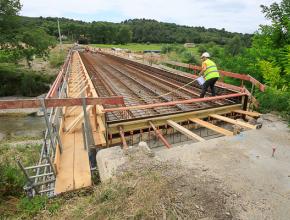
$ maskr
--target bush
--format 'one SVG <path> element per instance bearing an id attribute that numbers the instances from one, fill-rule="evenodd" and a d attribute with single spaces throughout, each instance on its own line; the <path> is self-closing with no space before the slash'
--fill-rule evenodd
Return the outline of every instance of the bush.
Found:
<path id="1" fill-rule="evenodd" d="M 52 81 L 53 77 L 41 74 L 31 70 L 25 70 L 19 66 L 14 64 L 2 63 L 0 66 L 0 80 L 1 84 L 0 91 L 0 96 L 22 95 L 25 96 L 37 96 L 44 93 L 48 91 L 49 87 L 48 84 Z"/>
<path id="2" fill-rule="evenodd" d="M 265 113 L 273 111 L 279 112 L 280 114 L 290 122 L 290 91 L 284 91 L 275 89 L 268 87 L 265 92 L 258 95 L 258 99 L 260 103 L 259 109 L 260 111 Z"/>
<path id="3" fill-rule="evenodd" d="M 51 53 L 51 55 L 49 57 L 49 62 L 51 67 L 56 68 L 61 66 L 64 62 L 66 57 L 66 53 L 65 50 L 61 50 L 63 51 L 59 51 L 58 53 Z"/>
<path id="4" fill-rule="evenodd" d="M 26 180 L 22 172 L 16 163 L 15 158 L 19 158 L 24 165 L 30 165 L 38 162 L 41 145 L 31 145 L 11 147 L 11 146 L 1 143 L 0 146 L 0 200 L 10 196 L 19 197 L 23 195 L 23 187 L 26 182 Z"/>
<path id="5" fill-rule="evenodd" d="M 205 46 L 201 44 L 200 46 L 199 44 L 198 51 L 200 54 L 201 54 L 207 51 L 206 47 Z"/>
<path id="6" fill-rule="evenodd" d="M 10 196 L 17 196 L 22 195 L 23 191 L 23 187 L 26 181 L 23 175 L 20 174 L 20 170 L 17 167 L 5 162 L 6 163 L 0 164 L 0 198 L 4 198 Z"/>
<path id="7" fill-rule="evenodd" d="M 165 44 L 167 45 L 163 45 L 161 48 L 161 53 L 165 54 L 168 53 L 172 52 L 181 53 L 186 51 L 186 48 L 184 46 L 175 44 Z"/>
<path id="8" fill-rule="evenodd" d="M 22 211 L 24 213 L 29 216 L 32 216 L 36 214 L 40 211 L 44 209 L 45 208 L 48 201 L 48 198 L 44 196 L 36 196 L 32 198 L 23 197 L 20 201 L 19 206 L 19 207 Z"/>
<path id="9" fill-rule="evenodd" d="M 181 62 L 188 63 L 192 63 L 196 64 L 198 63 L 194 55 L 189 51 L 185 51 L 181 53 Z"/>

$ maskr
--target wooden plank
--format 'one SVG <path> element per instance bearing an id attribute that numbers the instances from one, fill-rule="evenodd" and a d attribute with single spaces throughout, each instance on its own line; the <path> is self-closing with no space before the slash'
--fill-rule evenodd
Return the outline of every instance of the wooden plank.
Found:
<path id="1" fill-rule="evenodd" d="M 222 134 L 226 136 L 232 136 L 234 135 L 233 132 L 227 130 L 223 128 L 217 126 L 205 121 L 198 118 L 189 118 L 189 120 L 200 125 L 216 132 Z"/>
<path id="2" fill-rule="evenodd" d="M 259 117 L 263 114 L 261 114 L 257 112 L 252 112 L 241 110 L 237 110 L 233 111 L 233 112 L 241 114 L 248 115 L 252 117 Z"/>
<path id="3" fill-rule="evenodd" d="M 190 138 L 194 140 L 203 141 L 205 141 L 205 139 L 204 139 L 198 135 L 185 128 L 182 126 L 171 120 L 167 120 L 167 123 L 172 127 L 183 134 Z"/>
<path id="4" fill-rule="evenodd" d="M 227 122 L 233 124 L 241 126 L 247 128 L 252 129 L 256 129 L 256 125 L 252 125 L 248 123 L 239 121 L 226 117 L 216 114 L 210 114 L 209 116 L 213 118 Z"/>
<path id="5" fill-rule="evenodd" d="M 81 113 L 66 127 L 65 132 L 66 130 L 66 134 L 70 133 L 75 130 L 73 129 L 83 120 L 84 114 L 82 111 Z M 91 106 L 87 106 L 86 108 L 86 112 L 87 112 L 93 107 Z"/>
<path id="6" fill-rule="evenodd" d="M 60 156 L 59 161 L 58 172 L 56 180 L 55 192 L 58 193 L 69 191 L 91 185 L 91 179 L 89 161 L 88 154 L 84 147 L 82 133 L 80 129 L 75 132 L 73 132 L 68 135 L 64 135 L 62 134 L 61 138 L 63 146 L 63 152 Z M 73 121 L 75 117 L 69 117 L 65 122 L 65 126 Z"/>

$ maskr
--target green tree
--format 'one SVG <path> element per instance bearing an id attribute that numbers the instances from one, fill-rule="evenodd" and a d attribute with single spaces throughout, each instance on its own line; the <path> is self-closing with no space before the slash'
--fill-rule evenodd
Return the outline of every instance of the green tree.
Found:
<path id="1" fill-rule="evenodd" d="M 22 50 L 27 62 L 29 67 L 31 67 L 30 62 L 31 61 L 33 60 L 33 56 L 38 55 L 36 56 L 43 57 L 48 57 L 49 53 L 49 47 L 55 43 L 55 39 L 46 33 L 44 30 L 40 29 L 36 29 L 32 30 L 27 30 L 23 32 L 22 42 L 25 44 L 22 46 Z"/>
<path id="2" fill-rule="evenodd" d="M 288 0 L 282 0 L 280 4 L 276 3 L 276 2 L 272 4 L 269 6 L 261 5 L 262 9 L 262 11 L 265 15 L 266 18 L 270 19 L 272 23 L 271 28 L 272 32 L 270 36 L 273 41 L 274 45 L 279 48 L 284 46 L 290 43 L 290 1 Z"/>
<path id="3" fill-rule="evenodd" d="M 2 61 L 14 61 L 20 58 L 20 56 L 19 51 L 17 51 L 19 35 L 19 29 L 20 25 L 19 23 L 19 19 L 17 15 L 21 8 L 21 5 L 19 0 L 0 0 L 0 48 L 1 46 L 0 59 Z"/>
<path id="4" fill-rule="evenodd" d="M 118 43 L 125 44 L 131 42 L 132 38 L 132 33 L 131 29 L 127 26 L 122 26 L 119 30 L 117 35 L 117 39 Z"/>
<path id="5" fill-rule="evenodd" d="M 241 51 L 243 46 L 242 47 L 242 42 L 240 37 L 241 36 L 237 35 L 231 39 L 226 47 L 226 52 L 233 56 L 234 56 L 238 55 Z"/>

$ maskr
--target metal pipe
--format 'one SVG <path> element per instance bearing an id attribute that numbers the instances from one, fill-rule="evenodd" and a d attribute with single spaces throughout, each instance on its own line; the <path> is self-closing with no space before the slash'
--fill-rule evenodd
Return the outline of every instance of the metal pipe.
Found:
<path id="1" fill-rule="evenodd" d="M 156 136 L 162 141 L 167 148 L 171 148 L 171 146 L 163 136 L 160 132 L 150 120 L 149 122 L 150 126 L 152 127 L 155 132 Z"/>
<path id="2" fill-rule="evenodd" d="M 44 99 L 39 100 L 41 101 L 42 109 L 43 107 L 44 116 L 46 123 L 47 129 L 50 139 L 50 141 L 55 155 L 55 153 L 56 147 L 54 142 L 53 139 L 53 134 L 51 130 L 51 127 L 49 119 L 47 115 L 47 112 Z"/>
<path id="3" fill-rule="evenodd" d="M 49 173 L 46 173 L 38 175 L 32 176 L 29 177 L 32 179 L 42 177 L 51 175 L 55 175 L 54 174 L 53 172 Z"/>
<path id="4" fill-rule="evenodd" d="M 87 141 L 85 129 L 84 123 L 82 123 L 82 132 L 84 145 L 84 149 L 87 150 L 88 149 L 87 146 Z"/>
<path id="5" fill-rule="evenodd" d="M 21 163 L 20 160 L 16 160 L 18 165 L 23 172 L 26 178 L 31 186 L 35 191 L 37 194 L 39 193 L 37 189 L 36 189 L 34 184 L 32 180 L 29 176 L 28 172 L 26 171 L 24 167 Z"/>
<path id="6" fill-rule="evenodd" d="M 124 150 L 128 149 L 128 146 L 126 141 L 124 132 L 122 127 L 120 125 L 119 129 L 120 135 L 122 141 L 123 147 L 123 149 L 126 149 Z"/>
<path id="7" fill-rule="evenodd" d="M 50 166 L 50 164 L 43 164 L 39 165 L 27 167 L 23 168 L 26 170 L 34 169 L 43 167 L 48 166 Z"/>

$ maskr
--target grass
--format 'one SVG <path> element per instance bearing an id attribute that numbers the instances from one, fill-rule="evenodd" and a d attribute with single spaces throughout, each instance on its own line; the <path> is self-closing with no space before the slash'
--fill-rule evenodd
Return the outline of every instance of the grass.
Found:
<path id="1" fill-rule="evenodd" d="M 61 66 L 64 62 L 67 55 L 67 51 L 66 50 L 62 50 L 59 48 L 57 49 L 55 49 L 50 52 L 49 59 L 49 63 L 52 68 L 57 68 Z"/>
<path id="2" fill-rule="evenodd" d="M 91 46 L 99 48 L 117 48 L 126 49 L 130 50 L 134 52 L 143 52 L 145 50 L 161 50 L 163 44 L 142 44 L 134 43 L 131 43 L 123 45 L 121 44 L 92 44 Z"/>
<path id="3" fill-rule="evenodd" d="M 23 187 L 26 181 L 24 176 L 19 168 L 16 163 L 15 159 L 18 158 L 21 160 L 24 165 L 29 165 L 34 164 L 38 161 L 40 149 L 40 145 L 31 145 L 11 147 L 7 142 L 2 141 L 0 144 L 0 210 L 1 216 L 7 217 L 13 215 L 13 216 L 18 214 L 20 208 L 23 211 L 20 207 L 24 195 L 23 191 Z M 33 207 L 30 208 L 33 209 Z"/>

